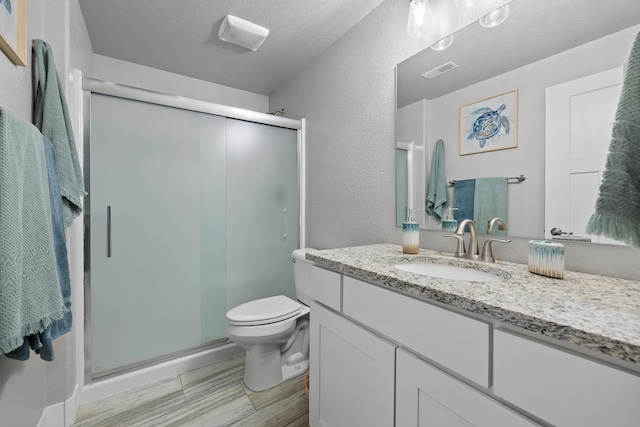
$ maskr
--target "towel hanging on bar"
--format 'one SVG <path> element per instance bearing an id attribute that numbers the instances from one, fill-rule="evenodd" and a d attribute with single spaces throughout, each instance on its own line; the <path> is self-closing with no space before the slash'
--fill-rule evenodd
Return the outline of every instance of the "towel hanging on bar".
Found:
<path id="1" fill-rule="evenodd" d="M 35 87 L 34 123 L 55 147 L 57 169 L 63 201 L 64 227 L 70 226 L 74 218 L 82 212 L 82 199 L 85 194 L 84 181 L 77 154 L 73 132 L 64 93 L 55 64 L 51 47 L 45 42 L 36 38 L 33 42 L 34 62 L 37 68 Z"/>
<path id="2" fill-rule="evenodd" d="M 8 353 L 22 345 L 26 336 L 42 332 L 54 321 L 62 318 L 66 312 L 57 271 L 46 160 L 42 134 L 31 124 L 10 114 L 0 107 L 0 180 L 3 184 L 0 188 L 0 228 L 3 234 L 0 244 L 0 337 L 0 351 Z"/>

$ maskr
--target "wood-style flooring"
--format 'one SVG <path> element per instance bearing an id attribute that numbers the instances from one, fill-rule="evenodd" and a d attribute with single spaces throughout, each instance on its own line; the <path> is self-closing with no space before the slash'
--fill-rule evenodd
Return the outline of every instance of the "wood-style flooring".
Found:
<path id="1" fill-rule="evenodd" d="M 155 427 L 172 426 L 225 427 L 229 426 L 272 427 L 307 427 L 309 402 L 304 387 L 304 374 L 271 389 L 261 392 L 252 392 L 245 387 L 242 380 L 244 368 L 244 353 L 210 365 L 177 375 L 80 406 L 74 427 L 151 426 Z"/>

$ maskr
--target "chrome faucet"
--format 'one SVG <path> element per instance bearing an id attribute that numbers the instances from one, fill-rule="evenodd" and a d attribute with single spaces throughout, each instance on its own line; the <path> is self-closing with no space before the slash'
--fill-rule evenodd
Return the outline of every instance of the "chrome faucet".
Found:
<path id="1" fill-rule="evenodd" d="M 508 243 L 512 240 L 487 238 L 483 245 L 482 255 L 479 254 L 479 250 L 477 232 L 476 226 L 474 221 L 470 219 L 464 219 L 459 224 L 454 234 L 444 234 L 443 237 L 452 237 L 457 239 L 457 244 L 454 256 L 456 257 L 489 262 L 496 262 L 492 252 L 492 242 Z M 500 218 L 495 217 L 488 221 L 488 234 L 492 234 L 495 226 L 497 225 L 498 229 L 503 231 L 507 229 L 505 222 Z M 469 230 L 470 237 L 469 242 L 469 253 L 466 249 L 464 239 L 464 233 L 467 226 Z"/>
<path id="2" fill-rule="evenodd" d="M 445 234 L 444 237 L 455 237 L 458 241 L 456 251 L 454 256 L 462 258 L 474 259 L 475 260 L 479 259 L 479 253 L 477 233 L 475 223 L 472 219 L 464 219 L 459 224 L 454 234 Z M 469 247 L 469 252 L 466 251 L 464 240 L 464 233 L 467 226 L 468 226 L 470 232 Z"/>

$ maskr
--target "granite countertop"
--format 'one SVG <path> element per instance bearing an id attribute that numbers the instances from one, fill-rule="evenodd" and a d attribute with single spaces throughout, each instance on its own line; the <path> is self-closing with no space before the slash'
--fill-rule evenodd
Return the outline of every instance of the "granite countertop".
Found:
<path id="1" fill-rule="evenodd" d="M 552 338 L 574 344 L 640 366 L 640 282 L 595 275 L 566 271 L 564 279 L 554 279 L 530 273 L 527 265 L 505 262 L 487 263 L 455 258 L 450 254 L 423 249 L 416 255 L 403 254 L 401 245 L 389 244 L 372 245 L 314 251 L 307 252 L 306 257 L 317 265 L 411 294 L 427 301 L 435 301 Z M 472 268 L 501 276 L 504 280 L 496 282 L 471 282 L 437 278 L 411 273 L 397 269 L 392 265 L 413 262 L 426 262 Z"/>

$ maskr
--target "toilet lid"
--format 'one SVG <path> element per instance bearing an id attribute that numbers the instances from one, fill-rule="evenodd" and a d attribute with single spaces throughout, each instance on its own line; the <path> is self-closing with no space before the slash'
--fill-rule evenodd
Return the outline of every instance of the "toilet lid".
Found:
<path id="1" fill-rule="evenodd" d="M 283 295 L 276 296 L 252 301 L 240 305 L 228 311 L 226 316 L 228 321 L 236 325 L 258 325 L 277 322 L 288 319 L 297 315 L 301 312 L 303 306 L 299 303 Z"/>

